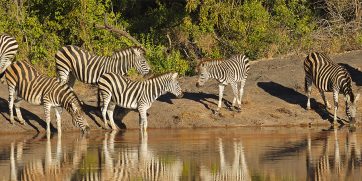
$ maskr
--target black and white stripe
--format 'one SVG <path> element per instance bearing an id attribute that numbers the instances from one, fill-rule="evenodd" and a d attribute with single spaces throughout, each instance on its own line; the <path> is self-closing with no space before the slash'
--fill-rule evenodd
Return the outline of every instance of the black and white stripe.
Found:
<path id="1" fill-rule="evenodd" d="M 234 95 L 233 103 L 231 104 L 234 108 L 236 101 L 238 105 L 237 109 L 240 110 L 241 104 L 241 100 L 243 95 L 243 91 L 247 77 L 248 73 L 250 67 L 248 58 L 243 55 L 235 55 L 230 58 L 225 60 L 204 60 L 199 63 L 197 67 L 197 70 L 199 74 L 199 78 L 196 86 L 203 86 L 209 78 L 216 79 L 219 83 L 219 98 L 218 107 L 216 112 L 217 114 L 221 107 L 222 96 L 223 98 L 224 87 L 229 84 L 231 85 Z M 238 83 L 240 83 L 240 89 L 238 89 Z"/>
<path id="2" fill-rule="evenodd" d="M 4 34 L 0 36 L 0 73 L 1 75 L 12 62 L 18 50 L 19 45 L 18 44 L 15 38 L 6 34 Z"/>
<path id="3" fill-rule="evenodd" d="M 56 68 L 58 79 L 62 82 L 68 82 L 72 88 L 76 79 L 84 83 L 91 84 L 96 84 L 101 75 L 108 72 L 114 72 L 123 75 L 127 73 L 131 68 L 136 68 L 138 72 L 144 75 L 150 72 L 150 67 L 147 62 L 144 56 L 145 52 L 141 47 L 131 47 L 120 51 L 109 57 L 105 56 L 100 56 L 94 55 L 76 46 L 69 45 L 61 48 L 55 55 L 56 59 Z"/>
<path id="4" fill-rule="evenodd" d="M 310 109 L 310 99 L 312 84 L 314 84 L 318 89 L 320 93 L 326 107 L 330 109 L 330 105 L 325 97 L 324 92 L 333 92 L 334 102 L 334 122 L 337 121 L 338 98 L 338 94 L 341 93 L 345 96 L 346 106 L 346 113 L 351 123 L 355 123 L 356 111 L 356 101 L 360 98 L 358 93 L 356 97 L 352 90 L 352 80 L 350 75 L 345 68 L 335 63 L 326 55 L 322 53 L 315 52 L 308 55 L 304 61 L 305 79 L 305 90 L 307 94 L 308 98 L 307 105 L 307 109 Z"/>
<path id="5" fill-rule="evenodd" d="M 112 129 L 116 129 L 113 118 L 113 112 L 116 104 L 125 108 L 134 109 L 138 109 L 140 116 L 140 129 L 147 130 L 147 118 L 146 111 L 150 108 L 152 103 L 160 96 L 168 92 L 169 92 L 177 96 L 182 96 L 182 92 L 179 84 L 177 80 L 178 73 L 170 73 L 162 75 L 158 77 L 153 78 L 143 81 L 133 81 L 125 77 L 115 73 L 106 73 L 101 76 L 98 83 L 101 100 L 102 110 L 102 115 L 107 128 L 107 122 L 106 115 L 107 113 L 111 123 Z"/>
<path id="6" fill-rule="evenodd" d="M 21 114 L 19 106 L 20 101 L 23 99 L 32 104 L 39 105 L 44 105 L 45 116 L 47 125 L 47 133 L 50 134 L 50 111 L 53 106 L 55 111 L 58 128 L 58 133 L 61 133 L 61 118 L 62 108 L 65 108 L 72 116 L 74 125 L 80 127 L 82 131 L 86 131 L 88 128 L 88 124 L 84 117 L 84 113 L 81 107 L 81 103 L 73 91 L 67 85 L 60 82 L 55 78 L 51 78 L 41 74 L 32 66 L 27 61 L 17 61 L 10 65 L 5 72 L 5 76 L 8 84 L 9 94 L 9 110 L 11 123 L 14 123 L 13 108 L 14 104 L 18 120 L 23 124 L 24 120 Z"/>

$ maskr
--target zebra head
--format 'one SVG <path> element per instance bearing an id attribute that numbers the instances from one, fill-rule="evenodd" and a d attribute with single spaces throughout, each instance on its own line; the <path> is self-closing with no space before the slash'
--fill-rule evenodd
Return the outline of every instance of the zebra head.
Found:
<path id="1" fill-rule="evenodd" d="M 84 113 L 81 107 L 82 102 L 81 102 L 78 100 L 71 103 L 71 111 L 72 119 L 74 126 L 79 127 L 82 131 L 84 133 L 88 132 L 90 128 L 89 127 L 88 123 L 84 117 Z"/>
<path id="2" fill-rule="evenodd" d="M 150 73 L 150 67 L 145 57 L 145 53 L 146 53 L 144 49 L 140 47 L 134 47 L 133 46 L 132 51 L 135 57 L 134 66 L 139 73 L 143 75 Z"/>
<path id="3" fill-rule="evenodd" d="M 352 95 L 348 95 L 348 93 L 345 97 L 346 105 L 346 114 L 349 120 L 352 124 L 356 122 L 355 117 L 356 117 L 357 109 L 357 102 L 359 98 L 360 94 L 358 94 L 354 97 L 353 93 L 350 94 Z"/>
<path id="4" fill-rule="evenodd" d="M 197 67 L 197 71 L 199 75 L 198 82 L 196 84 L 197 87 L 200 87 L 204 85 L 208 80 L 210 76 L 208 71 L 207 66 L 205 62 L 201 62 Z"/>
<path id="5" fill-rule="evenodd" d="M 181 88 L 177 79 L 178 75 L 178 73 L 173 73 L 171 79 L 171 81 L 169 85 L 170 86 L 169 88 L 169 92 L 173 94 L 179 98 L 183 97 L 183 93 Z"/>

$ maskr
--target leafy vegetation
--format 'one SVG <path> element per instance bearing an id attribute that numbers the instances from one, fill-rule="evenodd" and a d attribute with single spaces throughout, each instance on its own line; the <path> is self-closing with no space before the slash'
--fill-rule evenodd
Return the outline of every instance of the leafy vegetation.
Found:
<path id="1" fill-rule="evenodd" d="M 360 49 L 362 45 L 362 13 L 361 2 L 353 0 L 324 0 L 316 2 L 309 0 L 188 0 L 181 1 L 153 0 L 142 1 L 124 0 L 20 0 L 0 0 L 0 32 L 15 36 L 20 44 L 20 49 L 17 59 L 28 59 L 44 72 L 51 75 L 55 75 L 54 54 L 60 47 L 70 44 L 80 46 L 99 55 L 110 55 L 115 51 L 133 45 L 132 41 L 125 37 L 118 37 L 108 30 L 97 28 L 97 25 L 103 25 L 105 20 L 114 27 L 128 32 L 141 43 L 147 50 L 147 57 L 153 68 L 153 72 L 162 73 L 169 71 L 176 71 L 183 75 L 191 75 L 198 60 L 203 57 L 211 57 L 215 58 L 226 57 L 236 53 L 244 53 L 252 59 L 268 58 L 291 53 L 304 52 L 315 50 L 330 52 L 340 52 L 345 50 Z"/>

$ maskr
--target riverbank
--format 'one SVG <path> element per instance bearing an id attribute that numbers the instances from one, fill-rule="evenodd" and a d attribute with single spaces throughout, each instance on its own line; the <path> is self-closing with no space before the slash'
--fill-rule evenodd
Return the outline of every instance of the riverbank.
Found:
<path id="1" fill-rule="evenodd" d="M 152 105 L 148 112 L 148 128 L 182 128 L 217 127 L 258 126 L 298 126 L 321 125 L 328 125 L 333 116 L 325 111 L 322 104 L 322 100 L 317 89 L 313 87 L 311 103 L 312 110 L 305 110 L 306 104 L 306 97 L 304 93 L 304 77 L 303 62 L 305 55 L 277 59 L 256 61 L 252 63 L 249 75 L 245 86 L 241 112 L 230 111 L 225 107 L 232 101 L 233 95 L 230 85 L 226 87 L 225 92 L 223 108 L 220 115 L 214 115 L 213 112 L 217 107 L 218 95 L 218 86 L 216 81 L 209 81 L 204 87 L 200 88 L 195 87 L 197 76 L 180 78 L 180 83 L 184 93 L 184 98 L 178 99 L 171 95 L 166 95 L 162 97 Z M 0 84 L 0 110 L 2 115 L 0 117 L 1 133 L 36 131 L 45 131 L 46 125 L 43 120 L 44 114 L 42 106 L 33 106 L 23 101 L 21 105 L 23 114 L 26 124 L 22 125 L 17 122 L 13 125 L 9 124 L 8 105 L 7 101 L 8 97 L 7 84 Z M 102 129 L 103 123 L 100 112 L 96 107 L 96 88 L 88 86 L 90 89 L 84 89 L 83 85 L 78 83 L 75 88 L 76 92 L 85 103 L 84 107 L 91 129 Z M 347 53 L 331 56 L 333 60 L 339 63 L 343 63 L 352 76 L 353 80 L 356 84 L 355 90 L 362 85 L 362 51 L 354 51 Z M 121 128 L 134 129 L 138 129 L 138 112 L 134 111 L 117 108 L 115 114 L 115 120 L 117 125 Z M 64 131 L 76 130 L 71 121 L 69 114 L 64 110 L 62 117 L 62 127 Z M 342 95 L 339 96 L 340 105 L 338 116 L 342 119 L 346 120 L 344 100 Z M 357 118 L 358 125 L 362 120 L 361 112 L 359 110 Z M 331 92 L 326 94 L 328 101 L 333 103 Z M 52 124 L 56 126 L 54 113 L 52 111 Z M 362 101 L 357 104 L 361 107 Z"/>

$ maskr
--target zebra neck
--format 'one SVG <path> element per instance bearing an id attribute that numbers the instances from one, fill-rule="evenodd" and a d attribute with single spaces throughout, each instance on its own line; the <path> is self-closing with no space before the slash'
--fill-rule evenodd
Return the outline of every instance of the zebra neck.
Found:
<path id="1" fill-rule="evenodd" d="M 110 65 L 105 67 L 105 73 L 108 72 L 115 72 L 119 73 L 123 75 L 127 73 L 131 68 L 135 67 L 134 64 L 134 56 L 132 55 L 128 57 L 117 56 L 117 58 L 112 58 L 110 62 Z"/>
<path id="2" fill-rule="evenodd" d="M 153 92 L 150 95 L 152 99 L 156 99 L 162 95 L 169 91 L 169 85 L 168 87 L 170 80 L 166 77 L 158 77 L 160 78 L 152 79 L 147 81 L 146 80 L 147 84 L 151 84 L 147 87 L 153 91 L 147 91 L 149 92 Z"/>
<path id="3" fill-rule="evenodd" d="M 75 109 L 72 107 L 75 105 L 79 105 L 79 108 L 76 109 L 81 109 L 80 106 L 81 105 L 77 102 L 79 101 L 77 100 L 73 98 L 74 99 L 70 99 L 62 100 L 61 102 L 62 108 L 63 106 L 65 110 L 72 116 L 73 116 L 73 113 Z"/>
<path id="4" fill-rule="evenodd" d="M 220 79 L 221 74 L 220 76 L 221 71 L 220 70 L 220 66 L 217 64 L 212 64 L 214 65 L 210 65 L 208 69 L 209 70 L 209 74 L 210 78 L 219 79 Z"/>

